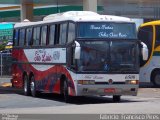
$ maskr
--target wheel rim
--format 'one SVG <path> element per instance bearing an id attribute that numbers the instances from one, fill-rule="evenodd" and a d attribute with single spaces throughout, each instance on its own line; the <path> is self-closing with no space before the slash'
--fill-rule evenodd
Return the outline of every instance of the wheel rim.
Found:
<path id="1" fill-rule="evenodd" d="M 155 83 L 158 85 L 160 85 L 160 75 L 158 73 L 155 77 Z"/>
<path id="2" fill-rule="evenodd" d="M 24 92 L 27 93 L 27 81 L 25 77 L 24 82 Z"/>
<path id="3" fill-rule="evenodd" d="M 30 85 L 31 89 L 31 91 L 32 95 L 34 95 L 35 89 L 35 84 L 33 79 L 32 77 Z"/>

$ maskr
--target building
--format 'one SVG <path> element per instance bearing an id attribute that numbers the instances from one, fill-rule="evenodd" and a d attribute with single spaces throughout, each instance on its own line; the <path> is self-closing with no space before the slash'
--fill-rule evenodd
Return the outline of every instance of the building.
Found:
<path id="1" fill-rule="evenodd" d="M 109 14 L 113 15 L 124 16 L 132 18 L 138 18 L 143 19 L 147 21 L 149 20 L 160 19 L 160 0 L 97 0 L 98 12 L 98 13 L 103 14 Z M 67 11 L 72 10 L 83 10 L 83 0 L 78 0 L 80 1 L 74 0 L 44 0 L 33 0 L 34 6 L 34 10 L 33 12 L 34 16 L 33 21 L 42 20 L 43 17 L 49 14 L 53 14 L 54 13 Z M 20 21 L 20 3 L 17 1 L 19 0 L 7 0 L 7 4 L 11 3 L 11 5 L 1 5 L 0 10 L 0 21 Z M 5 3 L 5 0 L 1 0 L 0 4 L 1 3 Z"/>

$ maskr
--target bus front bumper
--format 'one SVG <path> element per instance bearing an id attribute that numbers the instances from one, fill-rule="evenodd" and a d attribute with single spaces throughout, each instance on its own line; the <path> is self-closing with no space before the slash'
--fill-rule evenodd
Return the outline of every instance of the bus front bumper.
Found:
<path id="1" fill-rule="evenodd" d="M 131 85 L 125 84 L 123 85 L 77 85 L 77 96 L 83 96 L 98 95 L 102 95 L 100 96 L 107 95 L 111 96 L 114 95 L 129 95 L 136 96 L 137 94 L 139 85 Z"/>

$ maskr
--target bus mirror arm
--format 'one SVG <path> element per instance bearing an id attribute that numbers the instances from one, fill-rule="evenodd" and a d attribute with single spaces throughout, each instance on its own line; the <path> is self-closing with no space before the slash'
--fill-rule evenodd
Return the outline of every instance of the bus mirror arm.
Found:
<path id="1" fill-rule="evenodd" d="M 142 48 L 141 46 L 142 49 L 141 50 L 143 60 L 147 60 L 148 58 L 148 48 L 146 44 L 142 42 L 141 43 Z"/>
<path id="2" fill-rule="evenodd" d="M 80 45 L 76 40 L 75 42 L 75 59 L 80 59 L 81 49 Z"/>

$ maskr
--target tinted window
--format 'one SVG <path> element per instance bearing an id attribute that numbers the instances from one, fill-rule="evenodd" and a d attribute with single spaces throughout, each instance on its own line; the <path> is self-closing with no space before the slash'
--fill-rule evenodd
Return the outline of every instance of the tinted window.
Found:
<path id="1" fill-rule="evenodd" d="M 59 40 L 59 44 L 65 44 L 66 43 L 67 31 L 67 23 L 63 23 L 65 24 L 61 24 L 60 27 L 60 33 Z"/>
<path id="2" fill-rule="evenodd" d="M 33 45 L 39 45 L 40 41 L 40 27 L 35 27 L 37 28 L 34 28 L 33 41 Z"/>
<path id="3" fill-rule="evenodd" d="M 71 23 L 69 23 L 68 36 L 68 42 L 72 42 L 75 38 L 75 24 Z"/>
<path id="4" fill-rule="evenodd" d="M 98 22 L 91 22 L 93 23 L 89 22 L 91 23 L 79 23 L 78 28 L 78 37 L 81 38 L 110 38 L 127 39 L 136 39 L 137 37 L 136 32 L 136 28 L 135 24 L 131 23 L 115 23 L 107 22 L 101 23 L 103 22 L 96 23 Z"/>
<path id="5" fill-rule="evenodd" d="M 49 43 L 49 45 L 54 45 L 55 37 L 55 25 L 51 25 L 50 28 Z"/>
<path id="6" fill-rule="evenodd" d="M 41 32 L 41 45 L 46 45 L 47 32 L 47 26 L 43 26 Z"/>
<path id="7" fill-rule="evenodd" d="M 31 45 L 32 45 L 32 41 L 31 43 L 32 39 L 32 28 L 28 28 L 26 31 L 26 46 Z"/>
<path id="8" fill-rule="evenodd" d="M 107 71 L 104 68 L 104 67 L 107 61 L 108 63 L 109 61 L 109 44 L 110 46 L 109 42 L 103 41 L 97 41 L 93 42 L 93 41 L 91 42 L 80 42 L 81 46 L 81 53 L 79 61 L 78 59 L 77 62 L 78 70 L 81 71 Z"/>
<path id="9" fill-rule="evenodd" d="M 15 29 L 14 34 L 14 46 L 18 46 L 19 34 L 19 30 L 17 29 Z"/>
<path id="10" fill-rule="evenodd" d="M 151 56 L 152 48 L 153 34 L 153 27 L 151 26 L 145 26 L 147 27 L 142 27 L 139 29 L 138 36 L 139 40 L 140 40 L 146 44 L 149 50 L 149 56 Z M 141 60 L 140 63 L 142 67 L 146 62 L 146 61 Z"/>
<path id="11" fill-rule="evenodd" d="M 156 26 L 156 41 L 159 42 L 160 42 L 160 26 Z"/>
<path id="12" fill-rule="evenodd" d="M 151 26 L 145 26 L 147 27 L 143 27 L 139 29 L 138 37 L 141 41 L 145 43 L 149 49 L 149 50 L 151 54 L 152 47 L 153 33 L 153 27 Z"/>
<path id="13" fill-rule="evenodd" d="M 124 41 L 120 41 L 122 42 L 116 41 L 112 41 L 110 45 L 110 62 L 111 60 L 110 64 L 111 62 L 110 70 L 115 71 L 130 71 L 134 70 L 138 71 L 139 65 L 137 59 L 137 54 L 138 56 L 137 51 L 138 53 L 137 48 L 138 48 L 137 44 L 134 43 L 136 42 Z"/>
<path id="14" fill-rule="evenodd" d="M 23 46 L 25 42 L 25 29 L 20 29 L 19 44 L 19 46 Z"/>

